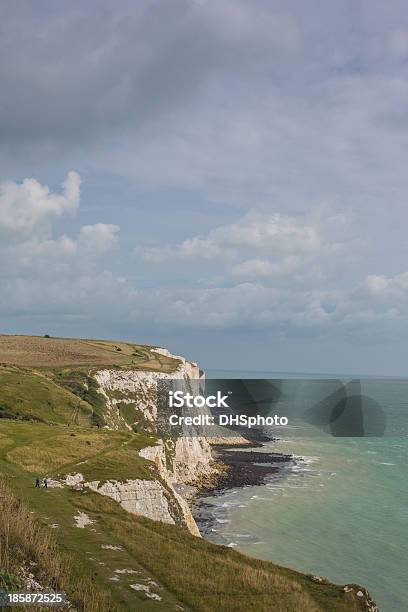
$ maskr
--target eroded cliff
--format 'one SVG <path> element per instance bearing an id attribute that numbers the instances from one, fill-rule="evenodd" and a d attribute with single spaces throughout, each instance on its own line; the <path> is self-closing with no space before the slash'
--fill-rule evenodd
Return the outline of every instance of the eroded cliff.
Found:
<path id="1" fill-rule="evenodd" d="M 168 523 L 184 523 L 193 535 L 199 535 L 199 531 L 186 501 L 175 488 L 178 485 L 191 484 L 201 478 L 206 478 L 216 470 L 208 441 L 202 436 L 189 437 L 181 435 L 175 438 L 157 438 L 157 410 L 158 386 L 161 381 L 176 379 L 200 381 L 203 375 L 197 365 L 189 362 L 182 357 L 172 355 L 166 349 L 154 348 L 150 351 L 175 359 L 177 366 L 174 371 L 169 373 L 131 368 L 104 368 L 91 372 L 98 385 L 98 391 L 104 399 L 106 408 L 104 413 L 105 427 L 114 430 L 146 431 L 156 435 L 151 446 L 147 446 L 139 451 L 138 455 L 154 464 L 156 471 L 149 480 L 134 478 L 123 480 L 110 479 L 106 481 L 86 480 L 81 474 L 69 475 L 65 480 L 65 485 L 88 488 L 116 500 L 126 511 Z"/>

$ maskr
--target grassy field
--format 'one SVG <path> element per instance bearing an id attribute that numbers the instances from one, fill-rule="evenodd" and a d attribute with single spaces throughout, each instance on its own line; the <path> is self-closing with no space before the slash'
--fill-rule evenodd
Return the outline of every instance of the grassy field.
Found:
<path id="1" fill-rule="evenodd" d="M 138 456 L 138 450 L 155 443 L 155 437 L 145 434 L 134 435 L 130 433 L 72 427 L 49 426 L 39 423 L 16 422 L 3 420 L 0 424 L 0 452 L 6 460 L 34 476 L 47 477 L 56 477 L 80 471 L 87 480 L 98 480 L 103 482 L 109 479 L 124 480 L 134 478 L 150 479 L 156 476 L 154 464 Z"/>
<path id="2" fill-rule="evenodd" d="M 60 356 L 54 339 L 28 339 L 32 352 L 39 343 L 44 347 L 41 367 L 29 368 L 28 363 L 33 356 L 23 356 L 15 336 L 8 344 L 3 337 L 0 373 L 0 586 L 21 589 L 18 576 L 22 565 L 29 567 L 44 586 L 64 590 L 77 610 L 88 612 L 132 612 L 136 610 L 182 610 L 240 612 L 321 612 L 325 611 L 354 612 L 366 609 L 354 592 L 346 593 L 343 588 L 326 582 L 318 583 L 303 574 L 263 561 L 248 558 L 228 548 L 211 544 L 190 534 L 184 527 L 164 524 L 128 514 L 113 500 L 89 491 L 79 491 L 66 488 L 35 488 L 35 477 L 60 477 L 65 474 L 81 472 L 87 480 L 158 479 L 156 465 L 138 456 L 139 449 L 155 444 L 155 437 L 147 433 L 128 431 L 114 431 L 96 427 L 92 415 L 96 409 L 103 419 L 103 403 L 81 362 L 78 370 L 64 362 L 80 350 L 83 360 L 88 350 L 92 360 L 124 352 L 112 348 L 123 344 L 88 341 L 70 341 Z M 149 348 L 144 348 L 134 357 L 136 350 L 133 344 L 131 359 L 148 358 Z M 86 516 L 89 521 L 81 527 L 77 517 Z M 50 367 L 51 353 L 56 364 L 54 369 Z"/>
<path id="3" fill-rule="evenodd" d="M 62 338 L 52 338 L 29 336 L 20 336 L 0 335 L 0 363 L 22 367 L 43 368 L 51 368 L 74 365 L 77 370 L 82 366 L 130 366 L 152 371 L 173 372 L 179 364 L 179 360 L 150 351 L 154 347 L 118 341 Z"/>

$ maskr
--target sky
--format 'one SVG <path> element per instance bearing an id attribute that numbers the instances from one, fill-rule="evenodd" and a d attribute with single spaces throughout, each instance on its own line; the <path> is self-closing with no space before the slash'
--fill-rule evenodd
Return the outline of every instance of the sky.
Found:
<path id="1" fill-rule="evenodd" d="M 408 15 L 404 1 L 356 0 L 173 0 L 107 1 L 0 0 L 0 332 L 125 339 L 168 347 L 210 369 L 397 375 L 405 376 L 408 359 L 408 166 Z"/>

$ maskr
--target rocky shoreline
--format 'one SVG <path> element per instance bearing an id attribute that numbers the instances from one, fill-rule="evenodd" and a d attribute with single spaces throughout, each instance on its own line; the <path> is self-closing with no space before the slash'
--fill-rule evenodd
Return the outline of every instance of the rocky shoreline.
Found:
<path id="1" fill-rule="evenodd" d="M 295 460 L 293 456 L 280 453 L 249 450 L 242 450 L 238 447 L 232 449 L 229 447 L 221 446 L 212 451 L 216 462 L 223 467 L 210 483 L 204 483 L 200 488 L 198 496 L 219 494 L 228 489 L 249 486 L 261 485 L 265 483 L 271 475 L 275 475 L 281 471 L 284 464 L 292 463 Z"/>
<path id="2" fill-rule="evenodd" d="M 200 532 L 204 536 L 211 531 L 217 521 L 212 504 L 206 503 L 206 498 L 221 495 L 230 489 L 241 488 L 248 486 L 264 485 L 269 479 L 284 477 L 284 468 L 300 460 L 291 455 L 253 449 L 264 447 L 264 443 L 272 440 L 263 436 L 261 441 L 255 439 L 231 446 L 227 444 L 213 446 L 212 451 L 217 467 L 216 473 L 209 479 L 197 483 L 190 501 L 190 507 Z"/>

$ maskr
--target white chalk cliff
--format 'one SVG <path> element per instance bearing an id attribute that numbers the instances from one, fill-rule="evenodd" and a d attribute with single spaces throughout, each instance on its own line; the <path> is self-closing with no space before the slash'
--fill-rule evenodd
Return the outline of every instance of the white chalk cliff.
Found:
<path id="1" fill-rule="evenodd" d="M 214 471 L 210 445 L 204 437 L 180 437 L 173 439 L 160 439 L 156 445 L 147 447 L 140 451 L 140 456 L 154 463 L 157 468 L 158 478 L 151 480 L 133 479 L 122 482 L 112 480 L 102 483 L 96 481 L 86 482 L 81 474 L 69 475 L 65 481 L 66 485 L 78 488 L 87 488 L 116 500 L 126 511 L 171 524 L 177 523 L 186 525 L 192 534 L 200 536 L 199 531 L 187 503 L 174 488 L 180 484 L 187 484 L 209 475 Z M 197 365 L 189 362 L 182 357 L 171 355 L 166 349 L 154 348 L 152 351 L 177 359 L 179 364 L 175 372 L 167 373 L 133 369 L 105 368 L 93 373 L 106 404 L 105 420 L 109 428 L 120 429 L 137 427 L 141 422 L 154 431 L 157 416 L 157 382 L 164 379 L 201 380 L 202 374 Z M 120 405 L 126 405 L 128 419 L 123 418 L 119 409 Z M 134 416 L 134 421 L 129 422 L 129 413 Z"/>

